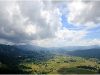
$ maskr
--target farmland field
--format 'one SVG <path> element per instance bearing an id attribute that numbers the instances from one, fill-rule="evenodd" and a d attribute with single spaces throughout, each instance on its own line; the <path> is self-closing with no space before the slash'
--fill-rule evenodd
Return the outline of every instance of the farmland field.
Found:
<path id="1" fill-rule="evenodd" d="M 64 55 L 57 55 L 59 56 L 55 56 L 55 57 L 51 59 L 46 62 L 39 63 L 38 65 L 33 63 L 33 62 L 28 63 L 24 62 L 21 62 L 20 65 L 23 65 L 27 67 L 31 67 L 29 69 L 27 68 L 22 70 L 26 71 L 30 71 L 30 73 L 35 74 L 39 73 L 40 75 L 40 73 L 47 74 L 45 73 L 54 74 L 59 74 L 57 73 L 62 74 L 75 74 L 73 73 L 78 74 L 97 74 L 98 72 L 98 70 L 100 66 L 100 64 L 99 64 L 95 61 L 89 60 L 88 58 L 88 60 L 81 57 L 74 57 L 76 56 L 72 57 L 74 56 Z M 95 70 L 87 68 L 88 69 L 82 68 L 77 68 L 77 66 L 85 66 L 95 68 Z M 95 58 L 90 58 L 93 59 Z"/>
<path id="2" fill-rule="evenodd" d="M 33 51 L 31 50 L 26 50 L 30 48 L 28 48 L 24 50 L 23 51 L 23 46 L 22 49 L 18 48 L 14 46 L 4 45 L 0 45 L 0 74 L 100 74 L 100 62 L 99 53 L 100 49 L 81 50 L 77 51 L 76 49 L 76 51 L 72 51 L 72 53 L 69 52 L 69 54 L 66 50 L 64 51 L 60 50 L 62 49 L 57 49 L 57 51 L 55 50 L 45 50 L 47 49 L 37 50 L 38 51 L 34 50 Z M 83 58 L 81 55 L 83 54 L 83 53 L 83 50 L 84 52 L 85 50 Z M 94 56 L 92 56 L 92 54 L 94 51 Z M 91 56 L 89 56 L 86 54 L 91 54 Z"/>

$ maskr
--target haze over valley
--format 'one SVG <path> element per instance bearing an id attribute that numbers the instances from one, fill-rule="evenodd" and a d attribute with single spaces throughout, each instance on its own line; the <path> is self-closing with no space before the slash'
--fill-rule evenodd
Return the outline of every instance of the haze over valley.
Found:
<path id="1" fill-rule="evenodd" d="M 100 74 L 100 7 L 100 1 L 88 0 L 61 0 L 31 0 L 24 0 L 26 1 L 20 0 L 15 0 L 11 1 L 0 1 L 0 74 Z"/>

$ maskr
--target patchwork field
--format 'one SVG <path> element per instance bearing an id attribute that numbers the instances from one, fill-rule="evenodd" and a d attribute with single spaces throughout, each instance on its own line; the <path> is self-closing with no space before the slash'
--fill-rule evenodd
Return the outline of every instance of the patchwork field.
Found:
<path id="1" fill-rule="evenodd" d="M 21 64 L 19 65 L 26 66 L 26 68 L 21 68 L 25 71 L 28 71 L 33 74 L 48 74 L 46 73 L 51 74 L 98 74 L 100 66 L 100 64 L 98 64 L 99 60 L 95 58 L 86 59 L 81 57 L 75 57 L 67 55 L 57 55 L 59 56 L 55 56 L 55 57 L 51 59 L 46 62 L 42 62 L 38 64 L 34 64 L 33 62 L 26 63 L 26 62 L 19 63 Z"/>

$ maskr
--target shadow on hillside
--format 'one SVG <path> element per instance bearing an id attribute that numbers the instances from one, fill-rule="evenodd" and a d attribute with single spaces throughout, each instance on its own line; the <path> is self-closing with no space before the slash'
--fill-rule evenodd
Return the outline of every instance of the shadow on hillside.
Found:
<path id="1" fill-rule="evenodd" d="M 18 58 L 6 56 L 4 55 L 5 56 L 1 55 L 3 56 L 0 55 L 0 74 L 27 74 L 31 72 L 29 72 L 23 71 L 22 68 L 28 69 L 28 67 L 19 65 L 21 61 L 21 60 L 18 59 Z"/>

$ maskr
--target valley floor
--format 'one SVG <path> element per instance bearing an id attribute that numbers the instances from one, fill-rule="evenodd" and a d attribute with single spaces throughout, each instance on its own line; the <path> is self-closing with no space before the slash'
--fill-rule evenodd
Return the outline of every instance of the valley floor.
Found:
<path id="1" fill-rule="evenodd" d="M 46 62 L 42 62 L 35 64 L 37 63 L 31 62 L 26 62 L 24 61 L 19 64 L 19 65 L 28 67 L 29 68 L 24 68 L 23 66 L 22 70 L 25 71 L 26 71 L 32 74 L 98 74 L 100 70 L 99 67 L 100 69 L 100 64 L 97 63 L 100 62 L 98 59 L 94 58 L 85 59 L 85 58 L 73 56 L 65 55 L 58 55 L 56 56 L 55 57 L 51 59 Z"/>

